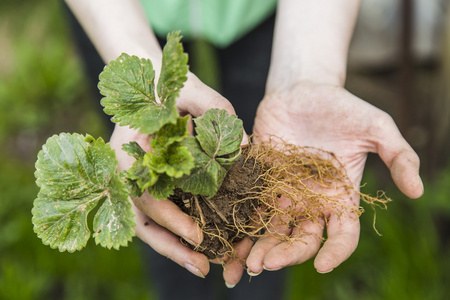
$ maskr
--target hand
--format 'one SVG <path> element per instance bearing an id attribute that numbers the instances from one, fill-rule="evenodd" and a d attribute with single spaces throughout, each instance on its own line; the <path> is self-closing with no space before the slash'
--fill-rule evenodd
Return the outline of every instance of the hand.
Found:
<path id="1" fill-rule="evenodd" d="M 157 74 L 161 67 L 160 63 L 162 54 L 158 41 L 151 28 L 139 0 L 120 1 L 104 0 L 91 1 L 87 0 L 65 0 L 78 19 L 94 44 L 105 62 L 116 59 L 121 53 L 125 53 L 151 59 Z M 200 277 L 204 277 L 209 272 L 209 263 L 205 256 L 191 250 L 180 243 L 179 236 L 196 245 L 202 241 L 202 236 L 199 228 L 188 216 L 184 214 L 172 203 L 166 200 L 157 201 L 144 194 L 140 199 L 134 199 L 133 208 L 136 214 L 136 234 L 161 254 L 170 258 Z M 209 108 L 220 108 L 234 114 L 234 109 L 227 100 L 205 85 L 194 75 L 189 73 L 188 78 L 177 102 L 178 108 L 182 115 L 190 114 L 195 117 L 201 115 Z M 129 169 L 134 160 L 122 151 L 122 144 L 132 141 L 137 141 L 143 149 L 149 151 L 149 137 L 138 133 L 130 129 L 117 126 L 111 138 L 111 145 L 116 151 L 120 170 Z M 224 273 L 225 282 L 233 282 L 242 275 L 243 267 L 236 265 L 234 260 L 228 260 L 226 266 L 231 264 Z M 248 138 L 244 133 L 243 145 L 248 144 Z"/>
<path id="2" fill-rule="evenodd" d="M 155 200 L 147 192 L 132 201 L 136 224 L 135 231 L 137 236 L 159 253 L 169 258 L 192 273 L 200 277 L 205 277 L 209 270 L 209 261 L 204 255 L 192 250 L 180 241 L 180 237 L 192 245 L 197 245 L 201 243 L 203 238 L 202 232 L 198 225 L 174 203 L 168 200 Z M 210 108 L 220 108 L 225 109 L 231 114 L 235 114 L 234 109 L 228 101 L 217 93 L 199 81 L 193 74 L 189 74 L 186 86 L 182 90 L 176 105 L 182 115 L 190 114 L 194 116 L 201 115 Z M 122 145 L 131 141 L 136 141 L 146 152 L 150 151 L 150 137 L 127 127 L 122 127 L 117 125 L 112 135 L 110 143 L 112 147 L 116 152 L 120 171 L 128 169 L 132 166 L 134 159 L 122 150 Z M 240 278 L 244 269 L 242 265 L 238 265 L 231 259 L 225 262 L 224 280 L 233 285 L 236 278 Z M 248 144 L 248 136 L 244 133 L 243 145 Z"/>
<path id="3" fill-rule="evenodd" d="M 423 186 L 419 174 L 419 158 L 401 135 L 394 122 L 389 115 L 351 94 L 341 87 L 311 82 L 300 82 L 290 88 L 282 90 L 270 90 L 260 104 L 255 121 L 254 132 L 257 142 L 263 142 L 269 134 L 278 136 L 290 143 L 302 146 L 311 146 L 333 152 L 342 163 L 355 189 L 358 191 L 368 151 L 378 153 L 390 170 L 393 180 L 401 191 L 410 198 L 419 198 L 423 192 Z M 323 235 L 324 221 L 320 224 L 306 223 L 300 229 L 310 233 L 303 241 L 294 242 L 291 246 L 272 237 L 265 237 L 256 242 L 247 259 L 248 273 L 259 274 L 263 269 L 276 270 L 291 265 L 300 264 L 316 255 L 314 266 L 319 273 L 328 273 L 349 257 L 357 247 L 360 229 L 359 220 L 350 214 L 338 217 L 330 212 L 324 212 L 327 219 L 326 228 L 328 237 L 322 248 L 319 250 L 322 241 L 319 237 Z M 359 196 L 357 203 L 349 197 L 341 199 L 342 203 L 354 207 L 359 206 Z M 293 230 L 278 227 L 277 229 L 289 235 Z M 301 230 L 297 227 L 294 231 Z"/>

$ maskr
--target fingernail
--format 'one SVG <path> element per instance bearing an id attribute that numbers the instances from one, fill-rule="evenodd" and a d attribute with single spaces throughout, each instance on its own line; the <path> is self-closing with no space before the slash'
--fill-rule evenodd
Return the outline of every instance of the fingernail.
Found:
<path id="1" fill-rule="evenodd" d="M 278 268 L 270 269 L 268 268 L 264 265 L 263 264 L 263 269 L 269 271 L 276 271 L 281 269 L 282 268 Z"/>
<path id="2" fill-rule="evenodd" d="M 247 270 L 248 275 L 254 277 L 255 276 L 259 276 L 257 275 L 261 274 L 262 271 L 258 273 L 255 273 L 248 269 Z"/>
<path id="3" fill-rule="evenodd" d="M 184 265 L 187 270 L 193 274 L 201 278 L 205 278 L 205 277 L 198 268 L 188 263 L 184 263 L 186 264 Z"/>
<path id="4" fill-rule="evenodd" d="M 183 238 L 185 241 L 193 246 L 197 246 L 199 244 L 197 243 L 196 243 L 191 240 L 187 238 L 183 237 Z"/>
<path id="5" fill-rule="evenodd" d="M 235 287 L 237 285 L 235 284 L 231 284 L 227 282 L 225 282 L 226 287 L 230 289 Z"/>
<path id="6" fill-rule="evenodd" d="M 243 135 L 243 137 L 241 143 L 241 148 L 244 148 L 248 146 L 249 144 L 249 140 L 248 136 L 244 130 Z"/>
<path id="7" fill-rule="evenodd" d="M 327 271 L 321 271 L 317 270 L 317 272 L 321 274 L 325 274 L 329 273 L 334 270 L 333 268 Z"/>

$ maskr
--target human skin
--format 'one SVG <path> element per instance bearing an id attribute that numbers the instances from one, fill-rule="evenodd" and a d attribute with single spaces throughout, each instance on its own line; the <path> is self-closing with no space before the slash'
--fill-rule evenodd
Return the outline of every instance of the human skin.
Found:
<path id="1" fill-rule="evenodd" d="M 115 59 L 122 53 L 150 59 L 158 76 L 161 67 L 162 51 L 138 0 L 66 0 L 68 5 L 75 15 L 95 46 L 105 63 Z M 201 244 L 203 237 L 200 228 L 191 218 L 180 210 L 175 204 L 168 200 L 156 200 L 145 193 L 142 197 L 136 198 L 132 201 L 136 224 L 135 231 L 137 236 L 159 253 L 169 258 L 192 273 L 200 277 L 204 277 L 208 274 L 210 267 L 207 257 L 190 249 L 180 241 L 180 237 L 189 243 L 195 245 Z M 201 82 L 195 75 L 189 72 L 185 84 L 177 100 L 177 107 L 181 115 L 189 114 L 195 117 L 201 115 L 211 108 L 218 108 L 227 110 L 231 114 L 235 114 L 234 109 L 227 99 Z M 119 170 L 129 169 L 135 160 L 122 150 L 122 144 L 132 141 L 137 141 L 144 150 L 150 151 L 149 145 L 150 137 L 129 128 L 116 125 L 109 144 L 115 150 L 119 165 Z M 224 280 L 227 283 L 231 274 L 234 279 L 236 273 L 241 277 L 245 267 L 229 259 L 225 264 Z M 248 138 L 245 133 L 241 146 L 248 144 Z M 242 259 L 249 253 L 246 247 L 246 252 Z"/>
<path id="2" fill-rule="evenodd" d="M 419 198 L 423 192 L 423 186 L 419 174 L 419 158 L 402 136 L 393 120 L 389 115 L 355 96 L 344 89 L 348 47 L 359 7 L 359 1 L 353 0 L 319 1 L 293 0 L 280 0 L 278 7 L 271 67 L 269 73 L 265 96 L 258 108 L 253 132 L 257 142 L 266 142 L 268 135 L 275 135 L 292 144 L 315 147 L 334 153 L 341 162 L 354 187 L 358 192 L 368 152 L 377 153 L 390 170 L 393 180 L 401 191 L 410 198 Z M 359 241 L 360 226 L 358 218 L 349 213 L 339 217 L 329 211 L 323 211 L 326 219 L 317 224 L 305 222 L 300 229 L 310 233 L 303 240 L 289 244 L 270 237 L 260 238 L 252 248 L 246 262 L 249 274 L 256 275 L 265 270 L 277 270 L 290 265 L 299 264 L 315 256 L 314 265 L 318 273 L 328 273 L 348 258 L 355 250 Z M 356 192 L 341 199 L 343 204 L 353 207 L 359 207 L 359 198 Z M 300 228 L 290 229 L 277 226 L 278 230 L 289 234 L 298 232 Z M 327 239 L 321 248 L 324 228 L 327 232 Z"/>
<path id="3" fill-rule="evenodd" d="M 254 130 L 259 142 L 264 142 L 266 134 L 274 134 L 300 146 L 314 146 L 333 152 L 341 159 L 354 186 L 358 188 L 368 151 L 378 153 L 390 169 L 393 179 L 402 191 L 412 198 L 420 196 L 423 190 L 418 173 L 419 161 L 415 153 L 402 137 L 391 118 L 386 114 L 344 90 L 347 51 L 360 1 L 350 0 L 339 0 L 333 1 L 279 0 L 271 66 L 265 96 L 258 109 Z M 247 239 L 237 245 L 238 259 L 225 259 L 224 278 L 227 286 L 231 287 L 238 283 L 245 268 L 239 259 L 246 259 L 249 274 L 258 274 L 264 269 L 275 270 L 290 265 L 300 263 L 316 255 L 315 266 L 320 273 L 328 272 L 345 260 L 356 248 L 359 235 L 359 220 L 349 217 L 339 219 L 325 211 L 328 219 L 327 227 L 328 239 L 319 252 L 320 241 L 312 236 L 309 244 L 295 243 L 289 248 L 270 238 L 263 238 L 254 244 Z M 106 63 L 125 53 L 151 59 L 157 75 L 159 73 L 162 52 L 138 0 L 66 0 Z M 204 277 L 209 271 L 209 261 L 205 256 L 182 244 L 179 237 L 194 245 L 201 243 L 203 237 L 198 225 L 169 200 L 156 200 L 145 194 L 132 201 L 135 214 L 137 236 L 161 254 L 171 259 L 199 277 Z M 223 108 L 233 115 L 234 109 L 226 99 L 205 85 L 193 73 L 188 73 L 188 79 L 177 100 L 177 106 L 181 114 L 201 115 L 210 108 Z M 110 142 L 116 152 L 120 170 L 130 168 L 134 160 L 121 150 L 121 145 L 134 140 L 149 152 L 149 137 L 126 127 L 116 126 Z M 307 230 L 322 235 L 322 227 L 306 224 Z M 245 135 L 243 145 L 248 141 Z M 355 200 L 352 205 L 359 205 Z"/>

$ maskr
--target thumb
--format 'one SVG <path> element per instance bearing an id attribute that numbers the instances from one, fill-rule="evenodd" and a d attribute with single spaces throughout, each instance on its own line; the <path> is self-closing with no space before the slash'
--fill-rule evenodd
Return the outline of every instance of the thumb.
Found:
<path id="1" fill-rule="evenodd" d="M 422 195 L 424 190 L 422 181 L 419 175 L 419 159 L 417 155 L 414 151 L 404 150 L 394 156 L 391 161 L 390 165 L 391 165 L 390 169 L 391 175 L 395 183 L 404 194 L 409 197 L 413 199 L 418 198 Z"/>
<path id="2" fill-rule="evenodd" d="M 413 199 L 418 198 L 422 195 L 424 190 L 422 181 L 419 174 L 420 160 L 418 156 L 412 148 L 403 137 L 392 120 L 393 125 L 386 129 L 381 139 L 378 144 L 378 153 L 389 169 L 393 180 L 402 193 Z"/>
<path id="3" fill-rule="evenodd" d="M 179 98 L 177 104 L 179 110 L 185 113 L 187 113 L 195 117 L 201 116 L 208 110 L 214 108 L 224 109 L 231 115 L 237 115 L 231 103 L 216 91 L 206 85 L 202 82 L 193 74 L 189 72 L 187 82 L 185 83 L 185 87 L 181 89 Z M 249 139 L 244 129 L 243 138 L 241 143 L 241 147 L 244 147 L 248 145 Z"/>

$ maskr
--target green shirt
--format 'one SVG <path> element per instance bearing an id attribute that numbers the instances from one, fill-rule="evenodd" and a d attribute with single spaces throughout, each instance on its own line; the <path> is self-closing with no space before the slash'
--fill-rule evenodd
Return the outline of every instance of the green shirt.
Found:
<path id="1" fill-rule="evenodd" d="M 181 34 L 187 38 L 203 38 L 220 47 L 226 47 L 261 23 L 263 20 L 271 15 L 275 9 L 277 0 L 141 0 L 142 5 L 155 33 L 160 36 L 164 36 L 169 32 L 173 30 L 181 30 Z"/>

